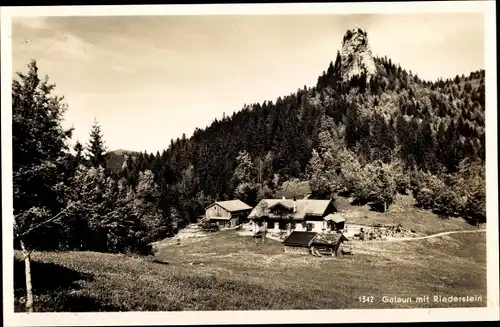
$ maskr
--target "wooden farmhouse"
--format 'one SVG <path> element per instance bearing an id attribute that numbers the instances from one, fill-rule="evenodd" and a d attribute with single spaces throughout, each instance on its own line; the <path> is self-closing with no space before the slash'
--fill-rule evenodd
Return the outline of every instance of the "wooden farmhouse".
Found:
<path id="1" fill-rule="evenodd" d="M 248 217 L 252 224 L 254 231 L 263 228 L 269 232 L 274 233 L 278 233 L 295 231 L 314 232 L 322 232 L 327 230 L 329 226 L 333 226 L 324 218 L 337 211 L 332 201 L 328 200 L 300 199 L 298 200 L 290 199 L 262 199 L 259 203 L 251 212 Z"/>
<path id="2" fill-rule="evenodd" d="M 228 201 L 219 201 L 215 202 L 206 208 L 205 213 L 206 218 L 211 222 L 215 223 L 221 228 L 225 228 L 236 227 L 242 220 L 246 219 L 248 215 L 252 209 L 249 205 L 239 200 L 230 200 Z"/>
<path id="3" fill-rule="evenodd" d="M 341 244 L 349 240 L 341 233 L 331 233 L 323 234 L 325 233 L 305 232 L 293 231 L 283 242 L 285 252 L 290 253 L 311 253 L 317 255 L 338 255 L 342 245 Z"/>

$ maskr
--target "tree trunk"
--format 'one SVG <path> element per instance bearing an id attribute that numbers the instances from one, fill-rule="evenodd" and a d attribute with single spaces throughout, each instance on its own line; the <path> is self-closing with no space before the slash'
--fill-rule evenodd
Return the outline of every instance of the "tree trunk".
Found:
<path id="1" fill-rule="evenodd" d="M 30 253 L 26 248 L 23 241 L 21 240 L 20 239 L 20 243 L 22 251 L 24 257 L 25 267 L 26 290 L 26 311 L 30 313 L 33 312 L 33 295 L 31 277 L 31 264 Z"/>
<path id="2" fill-rule="evenodd" d="M 385 201 L 384 203 L 384 213 L 385 213 L 387 209 L 387 205 Z"/>

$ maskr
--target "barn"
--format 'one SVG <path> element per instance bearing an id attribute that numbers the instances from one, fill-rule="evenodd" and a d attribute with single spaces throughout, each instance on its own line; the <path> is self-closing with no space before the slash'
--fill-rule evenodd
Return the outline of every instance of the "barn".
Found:
<path id="1" fill-rule="evenodd" d="M 318 234 L 314 232 L 304 232 L 294 231 L 282 242 L 284 246 L 284 252 L 289 253 L 300 253 L 309 254 L 311 245 L 313 241 Z"/>
<path id="2" fill-rule="evenodd" d="M 240 222 L 246 218 L 252 209 L 249 205 L 240 200 L 230 200 L 226 201 L 219 201 L 215 202 L 206 208 L 205 213 L 206 218 L 211 222 L 215 223 L 221 228 L 225 228 L 236 227 Z"/>

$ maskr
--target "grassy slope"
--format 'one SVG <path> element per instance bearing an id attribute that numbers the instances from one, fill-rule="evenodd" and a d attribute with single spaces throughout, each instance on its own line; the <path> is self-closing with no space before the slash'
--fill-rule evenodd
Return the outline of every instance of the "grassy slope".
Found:
<path id="1" fill-rule="evenodd" d="M 310 256 L 285 254 L 280 243 L 270 240 L 262 245 L 254 245 L 251 238 L 238 236 L 228 230 L 204 238 L 187 240 L 180 245 L 167 241 L 161 243 L 155 259 L 169 264 L 162 264 L 147 260 L 119 255 L 83 252 L 55 253 L 34 253 L 34 286 L 37 290 L 37 310 L 42 311 L 171 310 L 255 310 L 280 309 L 394 308 L 413 307 L 417 304 L 383 304 L 379 298 L 383 295 L 391 296 L 450 295 L 479 295 L 483 297 L 483 303 L 442 304 L 436 306 L 481 306 L 486 304 L 486 254 L 485 233 L 462 234 L 412 242 L 359 244 L 354 249 L 354 256 L 333 258 L 318 258 Z M 21 287 L 23 283 L 22 262 L 16 262 L 16 286 Z M 359 303 L 357 296 L 375 296 L 375 303 Z M 419 306 L 426 307 L 437 305 L 431 303 Z M 46 276 L 52 276 L 53 286 Z M 17 311 L 23 306 L 16 304 Z"/>
<path id="2" fill-rule="evenodd" d="M 370 210 L 368 206 L 352 206 L 346 198 L 339 197 L 336 202 L 337 210 L 356 213 L 356 215 L 348 216 L 347 222 L 354 224 L 363 224 L 370 225 L 378 223 L 383 224 L 401 224 L 403 228 L 415 230 L 419 234 L 429 235 L 447 231 L 472 230 L 479 228 L 471 225 L 461 218 L 443 218 L 428 210 L 422 210 L 414 208 L 415 200 L 410 196 L 404 196 L 398 195 L 394 204 L 391 205 L 386 213 L 381 213 Z"/>

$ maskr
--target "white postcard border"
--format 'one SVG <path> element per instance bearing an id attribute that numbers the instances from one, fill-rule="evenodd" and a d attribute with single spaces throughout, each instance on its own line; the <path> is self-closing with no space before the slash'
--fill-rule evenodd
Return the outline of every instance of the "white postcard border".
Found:
<path id="1" fill-rule="evenodd" d="M 2 195 L 4 311 L 6 326 L 14 326 L 125 325 L 172 325 L 227 324 L 291 323 L 373 322 L 454 321 L 499 320 L 499 273 L 498 260 L 499 256 L 498 235 L 498 218 L 497 159 L 497 136 L 496 33 L 495 1 L 443 1 L 437 2 L 361 3 L 245 4 L 150 6 L 96 6 L 20 7 L 1 8 L 1 32 L 2 104 L 1 108 L 2 138 Z M 489 217 L 487 231 L 487 296 L 488 306 L 483 308 L 416 309 L 329 310 L 247 311 L 169 312 L 75 313 L 13 313 L 13 286 L 12 271 L 13 239 L 11 143 L 12 131 L 11 125 L 12 113 L 11 103 L 12 61 L 11 18 L 23 16 L 107 16 L 130 15 L 231 15 L 324 14 L 360 14 L 377 13 L 381 14 L 428 13 L 465 13 L 483 13 L 485 18 L 486 124 L 487 213 Z"/>

